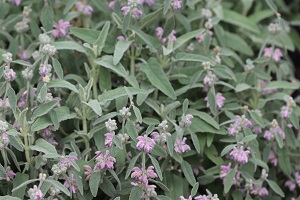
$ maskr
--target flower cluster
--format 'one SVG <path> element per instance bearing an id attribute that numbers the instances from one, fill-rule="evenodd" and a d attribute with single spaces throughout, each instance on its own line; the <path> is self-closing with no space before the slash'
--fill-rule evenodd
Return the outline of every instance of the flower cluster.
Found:
<path id="1" fill-rule="evenodd" d="M 121 10 L 125 16 L 126 15 L 129 13 L 130 13 L 133 18 L 137 18 L 141 16 L 142 15 L 142 11 L 139 8 L 139 4 L 140 4 L 142 3 L 138 0 L 128 0 L 128 2 L 127 6 L 123 6 L 121 9 Z"/>
<path id="2" fill-rule="evenodd" d="M 228 127 L 228 132 L 230 136 L 234 136 L 238 134 L 239 134 L 239 133 L 242 129 L 243 128 L 249 127 L 248 128 L 252 126 L 252 122 L 243 115 L 242 116 L 236 115 L 235 117 L 235 121 L 232 125 L 231 123 L 229 129 Z"/>
<path id="3" fill-rule="evenodd" d="M 270 129 L 266 131 L 265 132 L 263 137 L 268 140 L 271 141 L 269 140 L 274 140 L 276 136 L 276 134 L 279 134 L 282 139 L 285 140 L 286 137 L 284 132 L 283 132 L 276 119 L 272 119 L 274 120 L 272 121 Z"/>

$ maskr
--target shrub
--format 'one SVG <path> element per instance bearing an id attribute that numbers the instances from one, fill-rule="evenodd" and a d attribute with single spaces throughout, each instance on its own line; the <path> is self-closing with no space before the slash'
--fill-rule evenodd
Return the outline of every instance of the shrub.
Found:
<path id="1" fill-rule="evenodd" d="M 300 180 L 299 155 L 299 122 L 300 110 L 296 91 L 300 86 L 294 75 L 294 66 L 288 53 L 300 48 L 300 39 L 294 26 L 299 26 L 299 17 L 290 15 L 292 11 L 298 12 L 297 1 L 287 6 L 283 1 L 251 1 L 151 0 L 77 1 L 47 0 L 43 1 L 13 0 L 0 2 L 0 55 L 0 88 L 0 118 L 0 148 L 2 156 L 0 160 L 0 199 L 130 199 L 187 200 L 248 199 L 295 199 L 299 194 Z"/>

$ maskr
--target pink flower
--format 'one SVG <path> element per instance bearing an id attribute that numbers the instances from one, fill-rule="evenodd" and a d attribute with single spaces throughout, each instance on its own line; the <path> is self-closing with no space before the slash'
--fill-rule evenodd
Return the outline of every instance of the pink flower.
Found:
<path id="1" fill-rule="evenodd" d="M 218 109 L 221 109 L 223 106 L 225 99 L 223 95 L 221 94 L 223 93 L 217 93 L 216 96 L 215 101 L 216 99 L 216 105 Z M 207 101 L 206 107 L 207 105 L 208 109 L 210 105 L 209 106 L 208 98 L 206 96 L 205 101 Z"/>
<path id="2" fill-rule="evenodd" d="M 81 12 L 87 15 L 91 15 L 93 11 L 93 9 L 90 5 L 86 5 L 82 2 L 77 2 L 75 5 L 77 10 L 80 12 Z"/>
<path id="3" fill-rule="evenodd" d="M 231 152 L 230 155 L 231 159 L 237 160 L 236 161 L 236 162 L 245 164 L 246 163 L 248 162 L 248 159 L 250 152 L 251 151 L 247 150 L 245 151 L 243 146 L 240 146 L 239 150 L 236 146 L 235 146 Z"/>
<path id="4" fill-rule="evenodd" d="M 195 37 L 198 42 L 202 42 L 204 39 L 204 34 L 200 33 L 202 34 L 199 34 L 199 35 Z"/>
<path id="5" fill-rule="evenodd" d="M 154 0 L 140 0 L 140 4 L 144 4 L 145 2 L 150 6 L 152 6 L 154 4 Z"/>
<path id="6" fill-rule="evenodd" d="M 161 27 L 157 27 L 156 30 L 156 34 L 157 38 L 161 39 L 164 32 L 164 29 Z"/>
<path id="7" fill-rule="evenodd" d="M 253 187 L 253 191 L 252 189 L 251 194 L 262 196 L 268 196 L 268 190 L 264 187 L 259 186 L 261 185 L 256 185 Z"/>
<path id="8" fill-rule="evenodd" d="M 265 48 L 264 51 L 264 57 L 270 57 L 270 58 L 272 57 L 274 61 L 279 61 L 283 55 L 280 49 L 276 48 L 273 53 L 273 48 L 271 47 L 269 48 Z"/>
<path id="9" fill-rule="evenodd" d="M 182 196 L 180 196 L 180 200 L 192 200 L 192 196 L 190 195 L 187 199 Z"/>
<path id="10" fill-rule="evenodd" d="M 12 0 L 13 4 L 15 4 L 17 6 L 21 4 L 21 0 L 13 0 L 13 2 Z"/>
<path id="11" fill-rule="evenodd" d="M 172 8 L 176 10 L 181 8 L 182 6 L 182 1 L 180 0 L 173 0 L 173 3 L 172 1 L 171 6 L 174 7 Z"/>
<path id="12" fill-rule="evenodd" d="M 177 39 L 175 35 L 176 33 L 176 31 L 175 30 L 171 30 L 173 31 L 169 34 L 168 39 L 172 41 L 176 41 L 176 39 Z"/>
<path id="13" fill-rule="evenodd" d="M 112 146 L 113 140 L 113 138 L 115 134 L 113 133 L 106 133 L 105 136 L 105 146 L 109 147 Z"/>
<path id="14" fill-rule="evenodd" d="M 66 188 L 71 188 L 72 193 L 75 194 L 76 194 L 78 187 L 76 182 L 74 178 L 74 174 L 71 174 L 70 178 L 69 176 L 67 180 L 65 180 L 64 185 Z"/>
<path id="15" fill-rule="evenodd" d="M 137 8 L 133 8 L 133 16 L 136 18 L 140 17 L 142 15 L 142 11 Z"/>
<path id="16" fill-rule="evenodd" d="M 127 39 L 123 36 L 118 36 L 117 39 L 119 41 Z"/>
<path id="17" fill-rule="evenodd" d="M 111 153 L 107 150 L 106 150 L 105 154 L 101 153 L 98 151 L 95 153 L 99 156 L 96 157 L 96 165 L 94 166 L 94 170 L 96 171 L 100 169 L 109 168 L 107 169 L 112 169 L 114 168 L 114 164 L 116 161 L 117 160 L 113 157 L 108 155 Z"/>
<path id="18" fill-rule="evenodd" d="M 93 171 L 91 167 L 89 165 L 85 165 L 83 166 L 85 171 L 84 174 L 87 176 L 91 175 L 92 171 Z"/>
<path id="19" fill-rule="evenodd" d="M 296 187 L 296 185 L 293 181 L 289 180 L 285 182 L 285 186 L 289 188 L 290 191 L 294 191 Z"/>
<path id="20" fill-rule="evenodd" d="M 53 37 L 57 38 L 60 37 L 65 37 L 67 34 L 67 28 L 71 27 L 70 22 L 67 22 L 66 20 L 66 22 L 62 20 L 59 20 L 58 24 L 55 23 L 53 27 L 54 27 L 53 31 L 52 33 Z"/>
<path id="21" fill-rule="evenodd" d="M 178 138 L 177 137 L 174 145 L 174 149 L 176 152 L 181 154 L 182 153 L 187 152 L 191 150 L 190 146 L 185 143 L 187 139 L 186 137 L 182 138 L 184 139 Z"/>
<path id="22" fill-rule="evenodd" d="M 5 105 L 5 107 L 10 108 L 10 106 L 8 98 L 6 98 Z M 0 108 L 4 106 L 4 103 L 2 99 L 0 99 Z"/>
<path id="23" fill-rule="evenodd" d="M 276 167 L 278 163 L 278 160 L 273 151 L 270 151 L 268 158 L 269 162 L 270 160 L 272 164 L 273 163 L 274 166 Z"/>
<path id="24" fill-rule="evenodd" d="M 298 172 L 296 172 L 295 175 L 295 180 L 298 186 L 299 188 L 300 186 L 300 173 Z"/>
<path id="25" fill-rule="evenodd" d="M 188 121 L 192 121 L 193 117 L 194 119 L 193 115 L 189 114 L 186 115 L 186 120 Z"/>
<path id="26" fill-rule="evenodd" d="M 193 198 L 196 200 L 211 200 L 211 197 L 206 195 L 200 195 Z"/>
<path id="27" fill-rule="evenodd" d="M 148 183 L 148 178 L 153 178 L 151 179 L 157 178 L 157 174 L 155 173 L 153 169 L 155 168 L 153 166 L 149 166 L 147 169 L 147 170 L 140 169 L 139 167 L 135 167 L 131 170 L 133 171 L 131 175 L 131 179 L 132 178 L 136 179 L 147 185 Z"/>
<path id="28" fill-rule="evenodd" d="M 283 106 L 281 109 L 280 115 L 281 117 L 287 119 L 285 118 L 289 118 L 290 114 L 291 114 L 292 110 L 289 106 Z"/>
<path id="29" fill-rule="evenodd" d="M 110 10 L 113 10 L 115 5 L 115 1 L 114 0 L 110 2 L 109 5 Z"/>
<path id="30" fill-rule="evenodd" d="M 231 169 L 231 165 L 233 164 L 229 163 L 226 167 L 226 165 L 222 165 L 220 168 L 221 170 L 220 175 L 220 177 L 223 181 L 223 185 L 225 183 L 226 179 L 226 177 L 228 173 Z"/>
<path id="31" fill-rule="evenodd" d="M 126 15 L 130 12 L 131 8 L 130 6 L 123 6 L 121 9 L 122 13 L 125 15 Z"/>
<path id="32" fill-rule="evenodd" d="M 276 135 L 277 132 L 280 135 L 284 141 L 286 137 L 284 132 L 282 130 L 278 125 L 278 123 L 276 126 L 272 126 L 270 129 L 265 132 L 264 137 L 265 139 L 269 140 L 269 141 L 274 139 Z"/>
<path id="33" fill-rule="evenodd" d="M 138 142 L 136 147 L 137 147 L 138 150 L 142 150 L 143 149 L 148 153 L 153 149 L 155 145 L 155 141 L 147 136 L 145 135 L 143 136 L 141 136 L 137 137 Z"/>
<path id="34" fill-rule="evenodd" d="M 16 74 L 13 69 L 11 69 L 7 66 L 5 66 L 4 75 L 3 73 L 4 78 L 8 81 L 12 81 L 16 78 Z"/>
<path id="35" fill-rule="evenodd" d="M 262 89 L 266 86 L 267 83 L 265 81 L 261 80 L 260 81 L 260 86 L 263 91 L 262 92 L 263 95 L 271 94 L 277 92 L 277 89 L 270 89 L 266 90 Z"/>
<path id="36" fill-rule="evenodd" d="M 60 163 L 68 167 L 74 168 L 74 166 L 67 160 L 70 160 L 74 162 L 75 162 L 79 159 L 75 156 L 71 156 L 67 158 L 65 157 L 61 158 Z"/>

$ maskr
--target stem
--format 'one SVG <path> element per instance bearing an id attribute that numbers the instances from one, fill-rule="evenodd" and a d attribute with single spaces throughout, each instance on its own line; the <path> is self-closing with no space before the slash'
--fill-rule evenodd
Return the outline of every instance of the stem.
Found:
<path id="1" fill-rule="evenodd" d="M 29 146 L 27 135 L 26 131 L 25 133 L 23 133 L 24 138 L 25 152 L 26 160 L 29 165 L 31 161 L 30 157 Z"/>
<path id="2" fill-rule="evenodd" d="M 130 68 L 130 74 L 131 76 L 135 76 L 135 53 L 134 44 L 135 43 L 131 44 L 131 53 Z"/>
<path id="3" fill-rule="evenodd" d="M 146 161 L 145 160 L 146 156 L 146 152 L 143 152 L 142 157 L 142 167 L 144 171 L 146 169 L 145 165 L 146 167 Z"/>
<path id="4" fill-rule="evenodd" d="M 4 162 L 4 167 L 6 170 L 7 166 L 7 160 L 6 151 L 5 153 L 4 149 L 2 149 L 1 152 Z"/>

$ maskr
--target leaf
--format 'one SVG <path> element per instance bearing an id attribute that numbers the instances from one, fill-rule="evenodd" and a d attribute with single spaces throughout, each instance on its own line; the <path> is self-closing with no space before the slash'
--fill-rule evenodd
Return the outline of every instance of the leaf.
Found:
<path id="1" fill-rule="evenodd" d="M 158 176 L 161 181 L 163 180 L 161 169 L 159 164 L 157 160 L 149 154 L 148 156 L 149 156 L 154 167 L 155 167 L 155 171 L 157 172 Z"/>
<path id="2" fill-rule="evenodd" d="M 113 141 L 114 143 L 119 149 L 123 149 L 122 141 L 115 135 L 113 137 Z"/>
<path id="3" fill-rule="evenodd" d="M 94 44 L 101 32 L 93 29 L 81 28 L 76 27 L 72 27 L 68 30 L 70 30 L 70 34 L 71 34 L 90 44 Z"/>
<path id="4" fill-rule="evenodd" d="M 17 64 L 28 67 L 32 67 L 32 66 L 29 62 L 22 60 L 15 60 L 11 62 Z"/>
<path id="5" fill-rule="evenodd" d="M 295 112 L 294 111 L 292 112 L 291 113 L 289 117 L 290 120 L 293 125 L 296 129 L 299 129 L 299 119 Z"/>
<path id="6" fill-rule="evenodd" d="M 225 9 L 224 10 L 224 16 L 223 21 L 224 21 L 231 24 L 238 26 L 252 32 L 256 33 L 260 33 L 260 31 L 256 25 L 256 24 L 251 21 L 251 20 L 244 16 L 234 11 L 229 10 Z"/>
<path id="7" fill-rule="evenodd" d="M 282 148 L 283 148 L 284 143 L 283 145 L 283 139 L 281 135 L 280 135 L 278 131 L 276 131 L 275 136 L 277 142 L 279 147 Z"/>
<path id="8" fill-rule="evenodd" d="M 172 99 L 176 99 L 176 95 L 174 90 L 172 86 L 162 68 L 156 58 L 151 57 L 148 61 L 148 64 L 143 64 L 141 65 L 141 69 L 147 76 L 152 85 L 168 96 Z"/>
<path id="9" fill-rule="evenodd" d="M 41 13 L 40 20 L 42 24 L 46 31 L 48 31 L 52 30 L 53 26 L 54 16 L 54 12 L 52 8 L 53 7 L 47 6 L 45 6 L 41 11 Z"/>
<path id="10" fill-rule="evenodd" d="M 150 49 L 150 50 L 152 53 L 156 53 L 158 48 L 161 46 L 161 43 L 155 38 L 143 32 L 137 28 L 132 28 L 133 31 L 145 42 Z"/>
<path id="11" fill-rule="evenodd" d="M 278 151 L 278 162 L 280 167 L 284 173 L 288 176 L 290 176 L 292 173 L 291 163 L 290 161 L 289 152 L 287 148 L 285 147 L 281 149 L 276 150 Z"/>
<path id="12" fill-rule="evenodd" d="M 104 48 L 106 40 L 107 40 L 107 37 L 110 26 L 110 22 L 108 20 L 104 25 L 100 33 L 98 38 L 97 39 L 94 44 L 95 45 L 97 46 L 97 54 L 100 55 L 101 55 L 102 49 Z"/>
<path id="13" fill-rule="evenodd" d="M 191 196 L 195 196 L 197 192 L 199 187 L 199 183 L 197 182 L 193 187 L 191 192 Z"/>
<path id="14" fill-rule="evenodd" d="M 125 177 L 126 180 L 128 178 L 132 170 L 135 165 L 136 162 L 139 157 L 140 157 L 141 153 L 139 153 L 139 154 L 132 158 L 132 160 L 131 160 L 129 165 L 128 166 Z"/>
<path id="15" fill-rule="evenodd" d="M 88 106 L 99 116 L 103 115 L 102 114 L 102 110 L 100 104 L 97 100 L 91 100 L 87 103 L 83 102 L 84 104 Z"/>
<path id="16" fill-rule="evenodd" d="M 13 188 L 16 188 L 17 187 L 28 180 L 29 179 L 29 175 L 27 174 L 18 172 L 13 180 Z M 24 185 L 24 187 L 19 189 L 19 190 L 13 192 L 12 195 L 12 196 L 17 197 L 21 199 L 23 199 L 23 198 L 25 194 L 26 188 Z"/>
<path id="17" fill-rule="evenodd" d="M 243 138 L 241 142 L 245 143 L 253 140 L 257 138 L 257 135 L 253 135 L 255 134 L 251 135 L 248 135 Z"/>
<path id="18" fill-rule="evenodd" d="M 131 14 L 129 13 L 125 16 L 122 26 L 122 33 L 125 34 L 128 29 L 130 25 L 131 19 Z"/>
<path id="19" fill-rule="evenodd" d="M 285 197 L 285 194 L 284 193 L 278 185 L 277 183 L 271 180 L 266 180 L 268 184 L 274 192 L 282 197 Z"/>
<path id="20" fill-rule="evenodd" d="M 228 193 L 233 183 L 233 182 L 235 175 L 235 169 L 231 169 L 227 174 L 226 179 L 224 186 L 224 192 L 227 193 Z"/>
<path id="21" fill-rule="evenodd" d="M 120 76 L 124 78 L 133 86 L 138 88 L 138 84 L 130 78 L 127 72 L 124 67 L 121 63 L 119 63 L 115 65 L 113 63 L 113 57 L 111 56 L 106 55 L 102 57 L 100 58 L 102 59 L 96 59 L 94 62 L 99 65 L 111 70 Z"/>
<path id="22" fill-rule="evenodd" d="M 164 7 L 163 14 L 166 15 L 168 11 L 171 6 L 171 4 L 172 0 L 165 0 L 164 5 Z"/>
<path id="23" fill-rule="evenodd" d="M 33 120 L 50 112 L 59 102 L 58 100 L 53 100 L 48 102 L 47 102 L 43 104 L 42 104 L 35 109 L 32 115 L 32 118 Z"/>
<path id="24" fill-rule="evenodd" d="M 122 58 L 124 54 L 130 46 L 131 45 L 133 41 L 119 40 L 121 41 L 118 41 L 115 47 L 113 59 L 113 64 L 115 65 L 119 63 L 119 62 Z"/>
<path id="25" fill-rule="evenodd" d="M 196 184 L 196 180 L 193 173 L 192 169 L 189 163 L 185 161 L 184 160 L 181 164 L 181 167 L 183 171 L 185 177 L 191 186 L 194 186 Z"/>
<path id="26" fill-rule="evenodd" d="M 147 25 L 152 23 L 161 17 L 161 16 L 163 9 L 164 8 L 160 8 L 144 17 L 140 20 L 140 29 L 143 29 L 143 27 L 147 26 Z"/>
<path id="27" fill-rule="evenodd" d="M 272 1 L 274 0 L 266 0 L 266 1 L 268 5 L 275 14 L 279 11 L 278 10 L 276 4 Z"/>
<path id="28" fill-rule="evenodd" d="M 121 97 L 127 96 L 127 95 L 126 91 L 124 87 L 120 87 L 113 90 L 107 91 L 98 96 L 98 98 L 99 102 L 103 103 L 114 100 Z M 133 95 L 140 94 L 147 94 L 147 91 L 140 89 L 132 87 L 127 87 L 128 91 Z"/>
<path id="29" fill-rule="evenodd" d="M 178 48 L 182 46 L 185 43 L 191 39 L 195 38 L 197 36 L 203 32 L 204 32 L 204 29 L 200 29 L 190 32 L 187 33 L 177 38 L 174 44 L 173 49 L 169 50 L 171 49 L 165 49 L 164 47 L 163 51 L 164 50 L 163 52 L 165 56 L 168 55 L 174 51 Z"/>
<path id="30" fill-rule="evenodd" d="M 92 173 L 90 178 L 89 183 L 90 190 L 93 196 L 96 197 L 98 192 L 100 181 L 101 175 L 99 171 L 98 172 L 94 172 Z"/>
<path id="31" fill-rule="evenodd" d="M 140 187 L 133 187 L 130 193 L 129 200 L 140 200 L 142 198 L 143 194 L 143 189 Z"/>
<path id="32" fill-rule="evenodd" d="M 207 102 L 208 100 L 210 110 L 214 116 L 216 115 L 217 111 L 216 102 L 216 98 L 214 92 L 211 90 L 210 90 L 207 95 Z"/>
<path id="33" fill-rule="evenodd" d="M 190 109 L 186 112 L 188 113 L 198 117 L 206 122 L 215 128 L 219 130 L 220 128 L 219 124 L 216 122 L 214 118 L 213 118 L 208 114 L 204 112 L 199 111 L 192 109 Z"/>
<path id="34" fill-rule="evenodd" d="M 115 190 L 114 186 L 109 179 L 105 176 L 104 175 L 102 183 L 100 185 L 100 189 L 107 195 L 111 197 L 115 196 L 117 192 L 116 193 L 116 188 Z"/>
<path id="35" fill-rule="evenodd" d="M 60 80 L 56 79 L 57 80 L 53 80 L 48 83 L 48 87 L 51 88 L 64 88 L 74 91 L 76 93 L 78 93 L 78 91 L 76 87 L 72 84 L 64 80 Z"/>
<path id="36" fill-rule="evenodd" d="M 22 200 L 19 198 L 10 196 L 6 195 L 7 196 L 0 196 L 0 200 Z"/>
<path id="37" fill-rule="evenodd" d="M 9 103 L 10 106 L 13 112 L 15 113 L 16 108 L 17 104 L 17 98 L 15 92 L 10 85 L 9 88 L 7 92 Z"/>
<path id="38" fill-rule="evenodd" d="M 63 184 L 58 181 L 49 179 L 46 179 L 45 182 L 49 182 L 50 183 L 55 187 L 64 193 L 68 196 L 70 196 L 70 192 Z"/>
<path id="39" fill-rule="evenodd" d="M 1 163 L 0 164 L 0 177 L 6 179 L 7 175 L 5 168 L 3 167 Z"/>
<path id="40" fill-rule="evenodd" d="M 228 153 L 228 152 L 232 150 L 234 146 L 237 146 L 233 144 L 226 146 L 222 151 L 220 155 L 222 156 L 220 157 L 222 157 Z"/>
<path id="41" fill-rule="evenodd" d="M 60 125 L 58 120 L 57 113 L 55 111 L 51 110 L 49 113 L 49 115 L 56 131 L 57 130 L 59 129 L 59 125 Z"/>
<path id="42" fill-rule="evenodd" d="M 52 57 L 52 62 L 54 70 L 56 73 L 59 79 L 63 79 L 63 70 L 61 65 L 59 61 L 56 59 Z"/>
<path id="43" fill-rule="evenodd" d="M 195 148 L 198 154 L 199 152 L 200 154 L 200 145 L 197 135 L 191 131 L 188 132 L 190 132 L 192 141 Z"/>
<path id="44" fill-rule="evenodd" d="M 262 118 L 258 115 L 258 113 L 254 111 L 251 111 L 249 112 L 251 117 L 256 123 L 262 127 L 264 127 L 264 123 Z"/>
<path id="45" fill-rule="evenodd" d="M 224 40 L 226 41 L 227 45 L 225 46 L 234 50 L 249 56 L 253 56 L 253 54 L 254 54 L 252 49 L 245 40 L 242 39 L 239 35 L 224 31 Z"/>
<path id="46" fill-rule="evenodd" d="M 143 122 L 141 113 L 139 109 L 135 106 L 133 106 L 133 108 L 135 115 L 137 118 L 140 124 L 141 123 Z"/>
<path id="47" fill-rule="evenodd" d="M 251 88 L 251 86 L 245 83 L 240 83 L 236 86 L 235 91 L 237 92 L 241 92 L 247 90 Z"/>
<path id="48" fill-rule="evenodd" d="M 23 148 L 22 144 L 17 140 L 15 136 L 10 134 L 9 131 L 7 132 L 10 143 L 10 144 L 18 150 L 23 152 L 24 149 Z"/>
<path id="49" fill-rule="evenodd" d="M 180 52 L 176 54 L 176 60 L 179 61 L 189 61 L 202 62 L 200 63 L 205 62 L 211 62 L 211 59 L 207 57 L 201 55 L 188 53 L 187 53 Z"/>
<path id="50" fill-rule="evenodd" d="M 73 41 L 57 41 L 53 43 L 53 46 L 58 50 L 75 50 L 79 52 L 85 53 L 85 54 L 87 53 L 85 48 L 83 47 L 79 44 Z"/>
<path id="51" fill-rule="evenodd" d="M 60 156 L 57 152 L 54 146 L 48 142 L 41 138 L 40 137 L 37 141 L 36 139 L 35 145 L 33 145 L 29 146 L 30 149 L 35 151 L 42 152 L 45 154 L 45 158 L 56 158 Z"/>
<path id="52" fill-rule="evenodd" d="M 273 81 L 271 82 L 264 87 L 264 90 L 281 89 L 299 89 L 299 85 L 298 83 L 294 83 L 283 81 Z"/>

